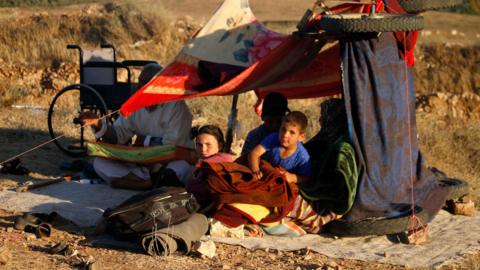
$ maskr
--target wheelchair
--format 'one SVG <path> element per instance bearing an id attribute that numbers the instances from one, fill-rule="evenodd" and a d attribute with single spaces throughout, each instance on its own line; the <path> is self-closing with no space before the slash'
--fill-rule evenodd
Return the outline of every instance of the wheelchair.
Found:
<path id="1" fill-rule="evenodd" d="M 93 131 L 85 131 L 86 127 L 82 127 L 79 120 L 79 114 L 90 111 L 101 117 L 111 113 L 117 111 L 121 106 L 136 90 L 138 83 L 132 81 L 132 73 L 147 64 L 158 62 L 150 60 L 125 60 L 117 63 L 115 47 L 109 44 L 101 44 L 100 49 L 86 50 L 77 45 L 67 45 L 67 49 L 73 49 L 78 50 L 79 58 L 80 83 L 71 84 L 58 91 L 50 105 L 48 113 L 48 125 L 49 133 L 52 139 L 59 138 L 53 141 L 59 149 L 70 156 L 80 156 L 85 154 L 87 150 L 86 145 L 86 141 L 96 141 Z M 107 117 L 106 121 L 111 123 L 118 116 L 118 112 Z M 126 81 L 119 81 L 119 74 L 126 74 Z"/>

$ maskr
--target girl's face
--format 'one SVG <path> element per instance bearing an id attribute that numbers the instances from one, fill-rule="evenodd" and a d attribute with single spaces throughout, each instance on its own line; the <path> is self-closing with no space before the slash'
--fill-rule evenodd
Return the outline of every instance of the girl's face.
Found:
<path id="1" fill-rule="evenodd" d="M 201 159 L 204 159 L 216 154 L 220 151 L 220 147 L 218 142 L 216 138 L 212 135 L 208 134 L 201 134 L 196 137 L 196 151 L 198 155 Z"/>

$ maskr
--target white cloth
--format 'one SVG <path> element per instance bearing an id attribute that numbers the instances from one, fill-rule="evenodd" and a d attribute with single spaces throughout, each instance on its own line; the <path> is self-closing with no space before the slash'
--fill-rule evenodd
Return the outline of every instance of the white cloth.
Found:
<path id="1" fill-rule="evenodd" d="M 193 173 L 196 167 L 183 160 L 176 160 L 178 161 L 173 161 L 169 163 L 166 167 L 173 170 L 176 174 L 179 180 L 185 185 L 186 185 L 189 180 L 193 177 Z"/>
<path id="2" fill-rule="evenodd" d="M 192 123 L 192 115 L 184 101 L 182 100 L 168 103 L 157 105 L 156 109 L 150 112 L 144 108 L 137 111 L 127 118 L 120 116 L 113 125 L 117 136 L 117 144 L 125 144 L 135 135 L 141 135 L 150 139 L 154 137 L 162 138 L 163 144 L 171 144 L 190 148 L 194 149 L 194 144 L 190 137 L 190 131 Z M 142 179 L 150 181 L 150 166 L 143 166 L 99 158 L 94 158 L 93 165 L 96 173 L 104 180 L 110 184 L 113 178 L 120 178 L 132 173 Z M 172 167 L 181 181 L 186 181 L 189 170 L 185 161 L 175 161 Z"/>
<path id="3" fill-rule="evenodd" d="M 118 161 L 113 160 L 109 160 L 101 158 L 94 158 L 93 162 L 93 166 L 95 171 L 103 180 L 111 185 L 112 179 L 124 177 L 130 173 L 132 173 L 138 177 L 146 181 L 150 180 L 150 170 L 148 166 L 141 166 L 134 164 L 126 163 Z"/>
<path id="4" fill-rule="evenodd" d="M 124 177 L 130 173 L 132 173 L 143 180 L 148 181 L 151 179 L 150 172 L 150 166 L 142 166 L 113 160 L 109 160 L 101 158 L 95 158 L 93 161 L 93 166 L 98 175 L 106 182 L 111 185 L 112 179 Z M 179 180 L 185 185 L 192 176 L 196 167 L 183 160 L 177 160 L 169 163 L 166 167 L 173 170 L 176 174 Z"/>
<path id="5" fill-rule="evenodd" d="M 158 105 L 154 111 L 150 112 L 144 108 L 137 111 L 127 118 L 120 116 L 113 125 L 115 129 L 118 144 L 125 144 L 135 135 L 149 136 L 162 138 L 163 144 L 170 144 L 182 146 L 194 149 L 194 144 L 190 137 L 190 131 L 192 123 L 192 115 L 184 101 L 181 100 Z"/>

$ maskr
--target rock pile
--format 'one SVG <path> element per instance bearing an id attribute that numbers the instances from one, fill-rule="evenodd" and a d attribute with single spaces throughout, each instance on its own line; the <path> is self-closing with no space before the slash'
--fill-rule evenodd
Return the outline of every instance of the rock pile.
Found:
<path id="1" fill-rule="evenodd" d="M 417 111 L 431 113 L 441 116 L 448 116 L 462 120 L 480 120 L 480 96 L 474 93 L 468 92 L 460 94 L 446 93 L 441 92 L 436 94 L 424 95 L 418 95 L 416 98 L 416 105 Z"/>

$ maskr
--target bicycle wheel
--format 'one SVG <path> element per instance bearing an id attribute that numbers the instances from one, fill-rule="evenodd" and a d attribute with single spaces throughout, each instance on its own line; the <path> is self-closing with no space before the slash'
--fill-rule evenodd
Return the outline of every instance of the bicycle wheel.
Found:
<path id="1" fill-rule="evenodd" d="M 442 186 L 450 188 L 450 191 L 447 200 L 453 200 L 455 201 L 468 194 L 469 194 L 469 187 L 468 183 L 464 181 L 459 179 L 449 178 L 445 178 L 443 179 L 437 180 L 440 181 Z"/>
<path id="2" fill-rule="evenodd" d="M 107 109 L 106 105 L 103 99 L 97 91 L 86 85 L 74 84 L 63 88 L 54 98 L 50 106 L 48 114 L 48 125 L 50 136 L 54 139 L 62 135 L 62 137 L 54 141 L 57 147 L 66 154 L 73 156 L 79 156 L 86 153 L 86 141 L 96 141 L 93 133 L 89 127 L 84 128 L 79 124 L 78 119 L 81 112 L 90 111 L 100 116 L 106 115 Z"/>
<path id="3" fill-rule="evenodd" d="M 404 15 L 386 14 L 377 14 L 373 16 L 366 14 L 337 14 L 333 15 L 323 15 L 319 22 L 319 28 L 328 32 L 347 33 L 358 33 L 381 32 L 390 32 L 413 31 L 421 30 L 424 26 L 424 20 L 422 16 L 405 14 Z"/>
<path id="4" fill-rule="evenodd" d="M 411 205 L 404 205 L 399 211 L 400 214 L 394 217 L 386 218 L 383 217 L 379 218 L 370 218 L 362 220 L 350 222 L 341 219 L 332 221 L 332 222 L 326 224 L 325 231 L 335 235 L 342 236 L 356 236 L 379 235 L 383 235 L 394 234 L 407 231 L 411 229 L 417 228 L 423 224 L 426 224 L 428 220 L 428 213 L 418 206 L 415 206 L 414 211 L 416 218 L 418 218 L 419 222 L 415 222 L 414 228 L 411 228 Z"/>

